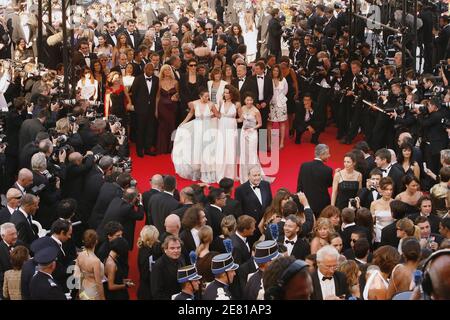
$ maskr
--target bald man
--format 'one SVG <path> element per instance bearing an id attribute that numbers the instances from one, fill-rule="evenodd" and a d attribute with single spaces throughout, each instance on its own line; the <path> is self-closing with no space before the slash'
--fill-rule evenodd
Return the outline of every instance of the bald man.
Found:
<path id="1" fill-rule="evenodd" d="M 136 77 L 131 87 L 132 100 L 137 118 L 136 139 L 136 151 L 138 156 L 143 158 L 144 154 L 153 156 L 157 154 L 150 150 L 155 147 L 157 122 L 155 114 L 156 108 L 156 96 L 159 86 L 159 81 L 158 77 L 154 76 L 154 68 L 153 64 L 149 63 L 144 67 L 144 73 Z"/>
<path id="2" fill-rule="evenodd" d="M 237 78 L 236 78 L 232 80 L 232 85 L 237 88 L 238 88 L 240 93 L 241 99 L 241 104 L 244 105 L 244 101 L 245 97 L 244 94 L 247 92 L 252 92 L 255 96 L 254 98 L 257 98 L 258 87 L 256 82 L 256 78 L 251 77 L 247 77 L 247 68 L 244 64 L 241 64 L 237 65 L 236 69 Z M 239 59 L 238 60 L 237 58 L 236 63 L 237 64 Z"/>
<path id="3" fill-rule="evenodd" d="M 163 189 L 163 178 L 160 174 L 157 174 L 153 175 L 150 181 L 150 189 L 142 194 L 142 199 L 144 207 L 146 213 L 148 213 L 148 205 L 150 200 L 153 195 L 158 193 L 162 191 Z"/>
<path id="4" fill-rule="evenodd" d="M 18 189 L 21 193 L 22 195 L 26 194 L 28 189 L 32 186 L 33 182 L 33 172 L 28 169 L 24 168 L 19 171 L 17 181 L 14 183 L 13 188 Z"/>
<path id="5" fill-rule="evenodd" d="M 179 216 L 175 214 L 171 214 L 166 217 L 164 224 L 165 231 L 161 233 L 159 239 L 161 243 L 164 242 L 165 238 L 170 235 L 177 236 L 178 238 L 181 227 L 181 221 Z"/>
<path id="6" fill-rule="evenodd" d="M 22 197 L 22 193 L 18 189 L 14 188 L 11 188 L 7 191 L 6 196 L 7 202 L 7 206 L 1 209 L 0 212 L 0 225 L 2 224 L 10 221 L 11 216 L 16 209 L 20 206 L 20 201 Z"/>

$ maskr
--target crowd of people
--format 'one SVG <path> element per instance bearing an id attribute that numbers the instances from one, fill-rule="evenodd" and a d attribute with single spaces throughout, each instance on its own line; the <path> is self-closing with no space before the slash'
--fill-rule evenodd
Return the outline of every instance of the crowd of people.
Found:
<path id="1" fill-rule="evenodd" d="M 97 3 L 78 8 L 74 15 L 73 38 L 64 43 L 57 18 L 45 30 L 46 45 L 40 51 L 48 57 L 37 57 L 36 40 L 37 19 L 32 7 L 23 2 L 7 6 L 0 18 L 0 188 L 2 199 L 0 214 L 0 283 L 2 299 L 32 299 L 129 300 L 129 287 L 136 287 L 138 300 L 232 300 L 251 299 L 380 300 L 414 298 L 449 299 L 449 260 L 450 236 L 449 197 L 450 164 L 449 17 L 431 1 L 422 1 L 417 23 L 423 66 L 415 67 L 411 24 L 401 26 L 396 3 L 381 7 L 392 27 L 403 27 L 404 37 L 374 31 L 359 17 L 349 28 L 348 1 L 313 1 L 305 2 L 220 0 L 216 1 L 165 1 Z M 283 148 L 288 138 L 301 145 L 307 136 L 315 146 L 314 160 L 300 164 L 297 190 L 273 190 L 258 161 L 258 149 Z M 200 182 L 178 190 L 175 176 L 153 175 L 149 189 L 141 194 L 131 174 L 130 142 L 135 143 L 137 157 L 171 154 L 178 175 Z M 320 141 L 320 134 L 334 124 L 337 128 L 337 141 L 353 146 L 335 171 L 326 165 L 331 149 Z M 70 73 L 62 64 L 62 43 L 71 44 Z M 65 96 L 63 82 L 70 74 L 75 96 Z M 193 154 L 186 160 L 177 152 L 191 145 Z M 130 279 L 129 267 L 137 264 L 140 279 Z M 128 258 L 136 244 L 138 252 L 137 262 Z M 145 220 L 145 227 L 136 231 L 136 222 Z M 234 190 L 234 181 L 240 179 L 241 185 Z M 215 151 L 204 154 L 211 143 Z M 218 183 L 218 187 L 206 187 L 206 183 Z M 403 41 L 406 57 L 399 51 Z M 352 145 L 358 133 L 363 137 Z M 279 127 L 279 136 L 270 132 Z"/>

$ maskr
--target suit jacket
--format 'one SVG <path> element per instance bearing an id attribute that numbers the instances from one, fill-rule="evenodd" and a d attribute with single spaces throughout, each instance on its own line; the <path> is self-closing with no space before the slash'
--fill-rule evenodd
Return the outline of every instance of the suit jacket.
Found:
<path id="1" fill-rule="evenodd" d="M 299 237 L 298 237 L 296 242 L 293 247 L 291 254 L 291 256 L 293 256 L 297 259 L 305 260 L 306 256 L 308 256 L 310 253 L 310 246 L 307 241 Z"/>
<path id="2" fill-rule="evenodd" d="M 121 198 L 116 197 L 112 200 L 108 208 L 105 213 L 104 217 L 102 221 L 97 229 L 97 232 L 103 240 L 106 240 L 106 235 L 104 232 L 104 227 L 107 223 L 111 221 L 115 221 L 121 223 L 123 227 L 123 237 L 127 240 L 130 247 L 129 249 L 130 251 L 133 249 L 136 220 L 142 220 L 144 217 L 144 210 L 142 206 L 134 206 L 126 202 Z"/>
<path id="3" fill-rule="evenodd" d="M 236 188 L 235 199 L 241 203 L 242 211 L 244 214 L 252 216 L 256 220 L 256 224 L 258 224 L 262 217 L 267 207 L 271 204 L 272 200 L 272 193 L 270 188 L 270 184 L 266 181 L 261 181 L 260 186 L 261 195 L 262 199 L 262 203 L 259 202 L 258 198 L 251 187 L 250 182 L 248 181 Z"/>
<path id="4" fill-rule="evenodd" d="M 439 234 L 439 225 L 441 221 L 441 218 L 438 216 L 434 214 L 430 214 L 427 218 L 428 222 L 429 221 L 431 229 L 431 233 L 434 233 Z M 416 214 L 409 215 L 408 218 L 415 222 L 415 221 L 420 215 L 420 213 L 416 213 Z"/>
<path id="5" fill-rule="evenodd" d="M 112 46 L 115 47 L 117 43 L 117 35 L 115 35 L 115 38 L 116 42 L 114 42 L 114 41 L 110 34 L 108 32 L 104 34 L 105 38 L 106 38 L 106 42 Z"/>
<path id="6" fill-rule="evenodd" d="M 96 203 L 101 188 L 105 182 L 104 179 L 104 175 L 100 168 L 95 164 L 87 174 L 84 180 L 84 184 L 83 193 L 81 200 L 79 204 L 79 210 L 78 210 L 81 214 L 82 221 L 87 223 L 92 213 L 92 211 Z"/>
<path id="7" fill-rule="evenodd" d="M 123 34 L 124 32 L 127 38 L 127 44 L 132 48 L 135 50 L 138 48 L 142 40 L 142 39 L 138 31 L 136 29 L 132 34 L 132 35 L 134 38 L 134 45 L 131 39 L 130 35 L 126 29 L 125 31 L 124 29 Z"/>
<path id="8" fill-rule="evenodd" d="M 281 51 L 281 36 L 283 32 L 282 29 L 279 19 L 273 18 L 269 21 L 268 30 L 268 49 L 272 52 L 277 51 Z"/>
<path id="9" fill-rule="evenodd" d="M 183 204 L 178 208 L 171 212 L 173 213 L 170 214 L 175 214 L 179 216 L 181 221 L 184 215 L 184 214 L 187 210 L 188 209 L 194 205 L 192 204 Z"/>
<path id="10" fill-rule="evenodd" d="M 297 110 L 295 118 L 295 126 L 296 130 L 301 131 L 305 131 L 308 126 L 309 126 L 313 127 L 316 131 L 320 131 L 323 129 L 324 123 L 323 119 L 321 119 L 321 116 L 318 110 L 315 110 L 316 103 L 313 103 L 312 108 L 312 114 L 310 114 L 310 119 L 306 122 L 305 120 L 306 110 L 302 102 L 300 106 Z"/>
<path id="11" fill-rule="evenodd" d="M 247 76 L 240 90 L 239 90 L 241 98 L 241 103 L 243 106 L 245 100 L 244 95 L 245 93 L 250 92 L 256 96 L 253 98 L 257 99 L 256 95 L 258 91 L 257 86 L 257 82 L 256 84 L 255 78 Z M 232 85 L 237 88 L 239 89 L 239 80 L 240 79 L 236 78 L 232 80 Z"/>
<path id="12" fill-rule="evenodd" d="M 372 190 L 368 189 L 364 187 L 365 188 L 360 189 L 358 196 L 361 199 L 360 204 L 362 207 L 369 208 L 372 202 L 381 198 L 381 196 L 378 192 L 378 195 L 376 199 L 374 199 L 373 195 Z"/>
<path id="13" fill-rule="evenodd" d="M 207 224 L 212 227 L 214 237 L 217 237 L 222 234 L 221 225 L 222 220 L 225 216 L 222 210 L 220 210 L 217 208 L 210 205 L 205 208 L 205 212 L 207 219 Z"/>
<path id="14" fill-rule="evenodd" d="M 7 207 L 2 207 L 4 208 L 0 209 L 0 225 L 2 224 L 10 221 L 11 217 L 12 214 L 9 211 Z"/>
<path id="15" fill-rule="evenodd" d="M 335 290 L 336 296 L 340 296 L 344 294 L 347 296 L 349 293 L 349 289 L 347 283 L 345 274 L 338 271 L 336 271 L 333 276 L 334 281 L 335 285 Z M 318 273 L 316 270 L 312 275 L 313 287 L 313 293 L 311 296 L 311 300 L 323 300 L 324 298 L 322 295 L 322 290 L 320 284 Z"/>
<path id="16" fill-rule="evenodd" d="M 404 174 L 397 166 L 393 165 L 389 171 L 388 176 L 391 177 L 394 182 L 394 192 L 393 197 L 402 192 L 403 187 L 402 180 Z"/>
<path id="17" fill-rule="evenodd" d="M 267 106 L 268 108 L 273 96 L 273 85 L 272 78 L 269 76 L 264 76 L 264 82 L 263 93 L 264 99 L 263 99 Z M 255 93 L 256 95 L 255 99 L 256 98 L 255 102 L 256 104 L 259 100 L 259 88 L 257 82 L 258 79 L 256 75 L 254 76 L 253 77 L 255 84 L 256 82 L 256 87 L 257 89 Z"/>
<path id="18" fill-rule="evenodd" d="M 248 280 L 243 292 L 243 299 L 248 300 L 257 300 L 260 290 L 263 290 L 263 285 L 262 281 L 263 273 L 264 272 L 259 269 L 254 273 L 252 274 Z"/>
<path id="19" fill-rule="evenodd" d="M 174 261 L 164 254 L 157 260 L 152 269 L 151 276 L 151 292 L 153 299 L 158 300 L 170 300 L 172 295 L 179 293 L 181 291 L 181 287 L 177 280 L 177 270 L 185 265 L 182 257 L 178 261 Z"/>
<path id="20" fill-rule="evenodd" d="M 38 236 L 35 232 L 27 219 L 21 211 L 17 210 L 12 214 L 10 222 L 14 224 L 16 226 L 18 238 L 20 240 L 28 247 L 29 247 L 32 242 L 38 238 Z"/>
<path id="21" fill-rule="evenodd" d="M 174 197 L 169 194 L 165 192 L 160 193 L 155 195 L 151 197 L 148 207 L 149 207 L 149 212 L 147 212 L 147 217 L 146 224 L 153 224 L 158 230 L 162 234 L 165 230 L 164 225 L 165 219 L 170 213 L 179 207 L 179 203 Z"/>
<path id="22" fill-rule="evenodd" d="M 420 118 L 419 122 L 424 129 L 425 132 L 424 137 L 424 141 L 429 143 L 428 148 L 431 152 L 431 154 L 439 154 L 440 150 L 445 149 L 448 144 L 448 136 L 444 126 L 442 125 L 442 121 L 445 117 L 444 110 L 440 110 L 430 114 L 427 118 Z M 446 28 L 450 34 L 450 26 Z"/>
<path id="23" fill-rule="evenodd" d="M 149 93 L 147 85 L 147 81 L 145 75 L 143 74 L 135 78 L 131 87 L 132 99 L 133 104 L 135 107 L 135 111 L 138 116 L 148 116 L 152 122 L 156 122 L 155 114 L 156 106 L 156 97 L 159 85 L 159 81 L 158 77 L 154 76 L 152 78 L 152 83 L 151 92 Z"/>
<path id="24" fill-rule="evenodd" d="M 353 226 L 346 227 L 342 232 L 340 229 L 340 234 L 343 241 L 343 250 L 345 250 L 351 248 L 350 241 L 351 243 L 351 234 L 354 232 L 364 232 L 366 235 L 367 240 L 368 238 L 369 243 L 371 243 L 371 238 L 372 238 L 367 229 L 367 228 L 361 226 L 355 225 L 351 225 Z"/>
<path id="25" fill-rule="evenodd" d="M 184 258 L 184 260 L 189 262 L 191 260 L 190 259 L 189 255 L 191 251 L 195 252 L 197 247 L 196 246 L 194 239 L 192 235 L 191 230 L 187 230 L 185 229 L 179 234 L 180 238 L 183 242 L 182 250 L 182 254 Z"/>
<path id="26" fill-rule="evenodd" d="M 46 130 L 44 126 L 39 119 L 35 118 L 33 119 L 28 119 L 23 122 L 20 129 L 19 136 L 19 150 L 22 150 L 25 145 L 30 142 L 34 141 L 38 133 Z"/>
<path id="27" fill-rule="evenodd" d="M 388 225 L 382 229 L 380 246 L 390 245 L 396 248 L 397 250 L 399 242 L 399 238 L 397 236 L 397 232 L 396 221 L 394 221 L 394 222 L 389 225 Z"/>
<path id="28" fill-rule="evenodd" d="M 234 199 L 229 196 L 227 196 L 226 205 L 222 209 L 224 216 L 231 215 L 235 216 L 236 218 L 242 215 L 242 210 L 241 205 L 239 201 Z"/>
<path id="29" fill-rule="evenodd" d="M 235 232 L 230 236 L 231 242 L 232 240 L 233 249 L 232 253 L 234 261 L 236 264 L 240 264 L 244 263 L 250 259 L 251 257 L 251 252 L 247 246 L 246 243 L 244 243 L 242 239 L 237 236 Z"/>
<path id="30" fill-rule="evenodd" d="M 248 281 L 248 277 L 249 275 L 254 273 L 258 270 L 256 265 L 254 261 L 254 259 L 250 259 L 245 262 L 246 263 L 240 264 L 240 265 L 238 269 L 236 271 L 236 276 L 231 287 L 231 290 L 233 294 L 233 297 L 241 298 L 242 296 L 245 300 L 245 296 L 243 297 L 244 292 L 246 285 Z"/>
<path id="31" fill-rule="evenodd" d="M 213 35 L 212 36 L 212 45 L 210 49 L 213 52 L 215 52 L 217 47 L 217 35 L 215 34 Z M 207 43 L 208 37 L 205 32 L 202 36 L 203 40 Z"/>
<path id="32" fill-rule="evenodd" d="M 76 51 L 73 55 L 73 64 L 77 66 L 83 67 L 87 66 L 86 61 L 83 55 L 80 51 Z M 91 65 L 92 68 L 93 62 L 93 61 L 98 59 L 97 54 L 91 52 L 90 54 L 89 52 L 89 57 Z"/>
<path id="33" fill-rule="evenodd" d="M 142 200 L 144 207 L 145 212 L 148 213 L 149 211 L 148 205 L 149 203 L 150 198 L 154 195 L 159 193 L 160 191 L 157 190 L 152 188 L 152 189 L 149 190 L 144 192 L 142 195 Z"/>
<path id="34" fill-rule="evenodd" d="M 90 217 L 88 221 L 89 227 L 93 229 L 97 229 L 102 220 L 109 205 L 114 198 L 119 198 L 122 196 L 123 192 L 122 188 L 116 183 L 109 182 L 105 182 L 101 187 L 99 192 L 94 206 Z"/>
<path id="35" fill-rule="evenodd" d="M 299 171 L 297 190 L 304 192 L 314 213 L 318 218 L 323 208 L 330 204 L 331 200 L 327 189 L 332 186 L 332 182 L 333 178 L 332 173 L 332 169 L 319 160 L 315 160 L 301 164 L 300 173 Z M 314 180 L 314 184 L 310 182 Z"/>
<path id="36" fill-rule="evenodd" d="M 66 170 L 66 178 L 64 182 L 62 190 L 62 196 L 74 198 L 79 203 L 80 203 L 83 193 L 84 180 L 85 176 L 89 173 L 94 164 L 94 159 L 93 155 L 88 155 L 84 160 L 84 161 L 80 166 L 70 163 L 68 164 Z"/>

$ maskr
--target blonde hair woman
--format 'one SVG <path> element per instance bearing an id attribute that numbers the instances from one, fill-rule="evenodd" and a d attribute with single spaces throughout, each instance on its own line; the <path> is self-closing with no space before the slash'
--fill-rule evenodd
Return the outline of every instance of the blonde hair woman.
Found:
<path id="1" fill-rule="evenodd" d="M 257 52 L 257 37 L 258 31 L 255 25 L 255 21 L 253 12 L 251 10 L 247 10 L 244 15 L 244 24 L 245 22 L 244 29 L 242 35 L 243 36 L 245 45 L 247 46 L 246 59 L 248 63 L 255 61 Z"/>
<path id="2" fill-rule="evenodd" d="M 156 109 L 155 114 L 159 124 L 158 129 L 157 152 L 160 154 L 166 154 L 171 152 L 172 148 L 172 141 L 171 137 L 176 128 L 176 121 L 177 107 L 179 99 L 179 84 L 175 77 L 171 66 L 167 65 L 163 65 L 161 68 L 159 78 L 159 88 L 156 99 Z"/>
<path id="3" fill-rule="evenodd" d="M 196 264 L 198 272 L 202 277 L 203 282 L 211 282 L 215 279 L 211 271 L 211 262 L 213 257 L 219 253 L 217 252 L 209 250 L 210 246 L 213 241 L 213 232 L 210 226 L 205 225 L 199 229 L 198 234 L 200 240 L 200 244 L 196 251 L 197 256 L 198 256 Z"/>
<path id="4" fill-rule="evenodd" d="M 319 218 L 316 222 L 314 229 L 314 237 L 312 241 L 311 242 L 311 254 L 316 254 L 319 249 L 325 246 L 330 244 L 330 237 L 333 232 L 334 232 L 334 228 L 332 223 L 329 219 L 325 218 Z"/>
<path id="5" fill-rule="evenodd" d="M 151 300 L 151 272 L 150 274 L 151 267 L 150 265 L 151 261 L 154 261 L 162 255 L 159 240 L 159 233 L 156 227 L 152 225 L 147 225 L 142 228 L 137 242 L 138 252 L 138 257 L 137 259 L 140 276 L 140 282 L 137 294 L 139 300 Z"/>

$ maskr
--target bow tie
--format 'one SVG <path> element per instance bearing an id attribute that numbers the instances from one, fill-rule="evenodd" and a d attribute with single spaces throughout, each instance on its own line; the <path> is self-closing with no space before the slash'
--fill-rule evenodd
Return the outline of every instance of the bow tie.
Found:
<path id="1" fill-rule="evenodd" d="M 295 242 L 294 241 L 286 240 L 285 239 L 285 244 L 290 244 L 295 245 Z"/>
<path id="2" fill-rule="evenodd" d="M 121 70 L 126 69 L 126 66 L 120 66 L 120 68 Z"/>
<path id="3" fill-rule="evenodd" d="M 152 81 L 152 77 L 146 77 L 146 80 L 151 82 Z"/>
<path id="4" fill-rule="evenodd" d="M 258 185 L 254 186 L 251 187 L 254 189 L 254 190 L 258 188 L 260 189 L 260 186 Z"/>
<path id="5" fill-rule="evenodd" d="M 8 250 L 8 252 L 11 252 L 13 250 L 13 246 L 11 245 L 12 246 L 8 245 L 7 244 Z"/>
<path id="6" fill-rule="evenodd" d="M 84 58 L 89 58 L 89 55 L 85 55 Z"/>
<path id="7" fill-rule="evenodd" d="M 264 76 L 259 76 L 256 78 L 260 79 L 264 79 Z"/>
<path id="8" fill-rule="evenodd" d="M 245 80 L 245 78 L 241 79 L 239 79 L 239 82 L 244 82 Z"/>
<path id="9" fill-rule="evenodd" d="M 383 172 L 388 172 L 388 169 L 379 169 Z"/>
<path id="10" fill-rule="evenodd" d="M 332 280 L 334 278 L 332 277 L 327 277 L 323 276 L 322 279 L 322 281 L 328 280 Z"/>
<path id="11" fill-rule="evenodd" d="M 214 37 L 212 36 L 207 36 L 207 39 L 212 39 Z"/>

